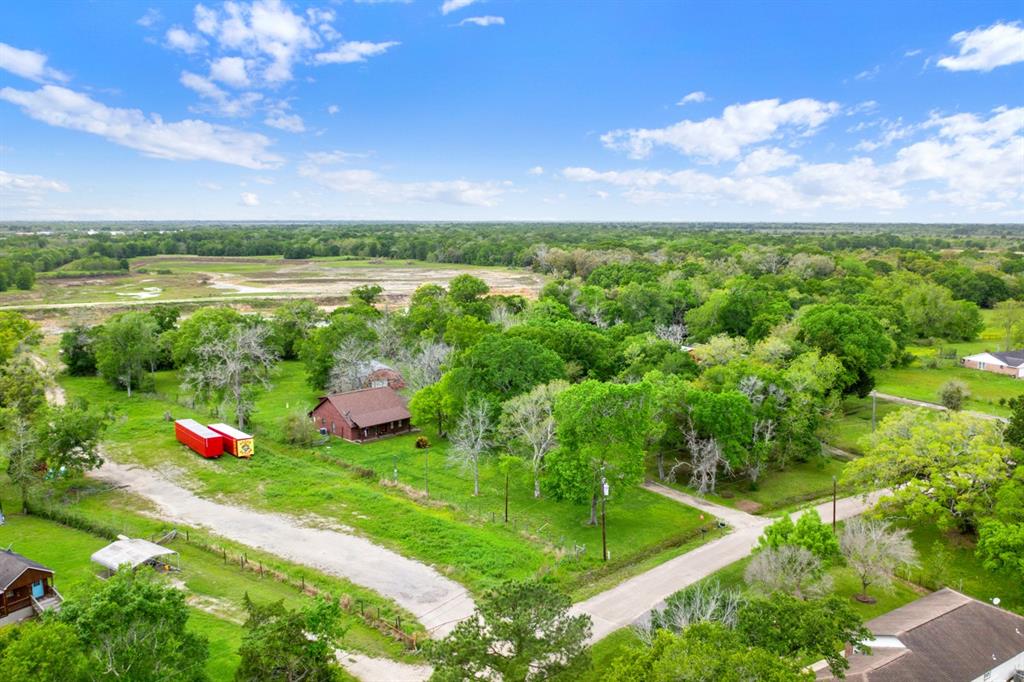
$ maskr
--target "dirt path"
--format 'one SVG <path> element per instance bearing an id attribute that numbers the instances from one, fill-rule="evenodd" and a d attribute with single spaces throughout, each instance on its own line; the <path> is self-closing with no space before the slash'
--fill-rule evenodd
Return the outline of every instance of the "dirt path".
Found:
<path id="1" fill-rule="evenodd" d="M 54 379 L 50 372 L 50 367 L 42 357 L 31 353 L 29 357 L 31 361 L 36 367 L 44 378 L 45 384 L 45 395 L 47 402 L 53 405 L 64 405 L 66 402 L 66 397 L 63 389 Z"/>
<path id="2" fill-rule="evenodd" d="M 573 612 L 589 615 L 593 622 L 592 643 L 623 627 L 629 626 L 643 619 L 652 609 L 657 608 L 672 594 L 749 555 L 754 548 L 764 528 L 775 519 L 755 516 L 708 502 L 656 484 L 647 488 L 681 503 L 707 510 L 724 519 L 732 519 L 733 531 L 729 534 L 664 563 L 591 598 L 574 605 Z M 873 493 L 867 496 L 839 499 L 836 506 L 836 520 L 842 520 L 856 516 L 874 504 L 882 493 Z M 833 517 L 831 501 L 814 507 L 825 522 L 830 523 Z M 795 518 L 806 512 L 801 511 L 790 515 Z"/>
<path id="3" fill-rule="evenodd" d="M 872 395 L 881 400 L 939 411 L 948 411 L 948 408 L 942 405 L 925 401 L 911 399 L 893 395 L 876 392 L 872 392 Z M 964 413 L 978 418 L 1006 423 L 1010 420 L 1006 418 L 976 411 L 965 410 Z"/>
<path id="4" fill-rule="evenodd" d="M 428 665 L 416 665 L 398 662 L 390 659 L 376 658 L 362 654 L 351 652 L 338 651 L 335 658 L 349 673 L 366 682 L 426 682 L 434 670 Z"/>
<path id="5" fill-rule="evenodd" d="M 473 613 L 474 604 L 466 589 L 426 565 L 402 556 L 360 537 L 339 531 L 311 528 L 286 515 L 263 512 L 204 499 L 152 470 L 119 464 L 108 459 L 103 467 L 90 475 L 129 487 L 129 491 L 151 500 L 159 509 L 161 518 L 180 523 L 207 528 L 218 535 L 316 569 L 327 574 L 343 577 L 393 600 L 414 615 L 433 636 L 443 636 L 453 628 L 455 623 Z"/>

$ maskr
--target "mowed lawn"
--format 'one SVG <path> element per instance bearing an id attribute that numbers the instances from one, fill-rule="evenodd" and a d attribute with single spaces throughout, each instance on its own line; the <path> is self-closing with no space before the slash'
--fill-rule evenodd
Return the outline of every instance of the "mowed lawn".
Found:
<path id="1" fill-rule="evenodd" d="M 1024 393 L 1024 380 L 984 371 L 955 366 L 928 368 L 921 366 L 920 361 L 916 359 L 910 367 L 884 369 L 876 372 L 876 391 L 911 399 L 939 403 L 939 389 L 950 379 L 962 380 L 970 389 L 970 397 L 965 405 L 965 409 L 1001 416 L 1009 416 L 1009 410 L 999 404 L 999 399 L 1009 399 Z"/>
<path id="2" fill-rule="evenodd" d="M 206 461 L 176 443 L 166 415 L 212 421 L 211 417 L 176 404 L 176 376 L 172 371 L 157 375 L 157 395 L 136 395 L 131 399 L 95 378 L 61 378 L 69 396 L 84 396 L 96 403 L 113 406 L 120 416 L 108 433 L 108 450 L 117 459 L 175 471 L 181 481 L 201 494 L 255 507 L 305 516 L 315 515 L 346 526 L 386 546 L 435 566 L 476 592 L 505 580 L 545 574 L 570 591 L 617 570 L 627 576 L 631 564 L 663 555 L 662 561 L 699 534 L 702 523 L 698 511 L 639 489 L 629 491 L 624 501 L 609 504 L 609 548 L 613 559 L 607 567 L 600 560 L 600 528 L 587 526 L 588 506 L 532 498 L 532 486 L 527 476 L 516 476 L 511 483 L 511 524 L 503 523 L 503 478 L 490 461 L 482 469 L 482 495 L 474 499 L 466 473 L 447 465 L 444 443 L 436 443 L 426 454 L 415 449 L 412 435 L 361 446 L 337 440 L 314 450 L 296 448 L 277 441 L 281 421 L 289 411 L 311 409 L 315 392 L 305 386 L 300 363 L 284 362 L 275 381 L 275 388 L 259 401 L 254 427 L 257 434 L 256 455 L 250 462 L 228 456 Z M 419 500 L 416 492 L 422 485 L 424 455 L 430 457 L 431 500 Z M 378 479 L 392 478 L 395 460 L 399 462 L 399 482 L 410 486 L 409 490 L 382 485 Z M 374 470 L 373 475 L 363 475 L 352 466 Z"/>
<path id="3" fill-rule="evenodd" d="M 858 455 L 863 454 L 864 438 L 872 432 L 872 398 L 849 397 L 843 403 L 842 408 L 843 414 L 835 419 L 828 429 L 821 435 L 824 441 L 837 448 Z M 908 406 L 877 399 L 875 407 L 875 426 L 891 413 L 903 409 L 913 409 Z"/>

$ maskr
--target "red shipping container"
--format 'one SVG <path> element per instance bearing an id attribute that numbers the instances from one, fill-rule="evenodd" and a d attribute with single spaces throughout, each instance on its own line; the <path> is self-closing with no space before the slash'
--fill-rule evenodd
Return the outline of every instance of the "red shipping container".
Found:
<path id="1" fill-rule="evenodd" d="M 220 423 L 207 425 L 209 429 L 221 435 L 224 443 L 224 450 L 237 457 L 242 458 L 251 458 L 254 453 L 254 439 L 252 435 L 245 433 L 226 424 Z"/>
<path id="2" fill-rule="evenodd" d="M 175 434 L 178 441 L 184 444 L 205 458 L 216 458 L 221 456 L 223 452 L 223 439 L 221 435 L 192 419 L 175 420 Z"/>

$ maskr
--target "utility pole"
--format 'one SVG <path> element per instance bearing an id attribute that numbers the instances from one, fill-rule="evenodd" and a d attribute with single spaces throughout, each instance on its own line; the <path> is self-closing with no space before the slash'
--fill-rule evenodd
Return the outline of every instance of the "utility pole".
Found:
<path id="1" fill-rule="evenodd" d="M 602 506 L 601 517 L 602 539 L 602 560 L 607 562 L 608 558 L 606 528 L 606 504 L 609 491 L 609 486 L 606 479 L 602 475 Z"/>
<path id="2" fill-rule="evenodd" d="M 837 512 L 837 477 L 833 475 L 833 511 L 832 528 L 834 536 L 836 534 Z"/>

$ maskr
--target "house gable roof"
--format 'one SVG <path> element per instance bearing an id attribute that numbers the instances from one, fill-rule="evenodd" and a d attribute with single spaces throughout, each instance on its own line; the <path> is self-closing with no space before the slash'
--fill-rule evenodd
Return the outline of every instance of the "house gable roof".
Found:
<path id="1" fill-rule="evenodd" d="M 0 591 L 4 591 L 27 570 L 32 569 L 46 572 L 52 575 L 54 571 L 36 562 L 9 550 L 0 550 Z"/>
<path id="2" fill-rule="evenodd" d="M 978 362 L 997 363 L 1011 367 L 1019 367 L 1024 365 L 1024 350 L 1013 350 L 1004 352 L 992 352 L 988 351 L 964 357 L 964 360 L 968 360 Z"/>
<path id="3" fill-rule="evenodd" d="M 853 654 L 845 679 L 852 682 L 934 680 L 969 680 L 978 678 L 998 665 L 1024 652 L 1024 617 L 945 588 L 867 622 L 866 626 L 878 639 L 870 644 L 872 655 Z M 826 668 L 818 674 L 819 679 L 832 679 Z"/>
<path id="4" fill-rule="evenodd" d="M 411 418 L 404 399 L 390 387 L 378 387 L 357 390 L 323 397 L 317 407 L 328 401 L 347 420 L 354 426 L 364 428 Z"/>

